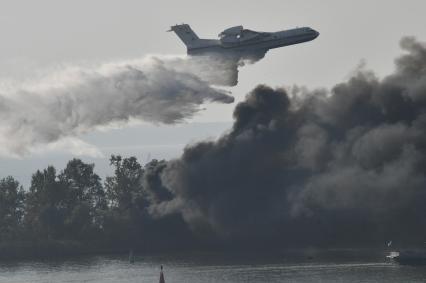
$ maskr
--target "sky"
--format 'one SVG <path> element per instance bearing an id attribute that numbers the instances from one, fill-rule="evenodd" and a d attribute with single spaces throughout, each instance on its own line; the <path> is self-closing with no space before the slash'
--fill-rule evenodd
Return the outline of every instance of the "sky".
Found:
<path id="1" fill-rule="evenodd" d="M 182 124 L 175 126 L 157 124 L 135 123 L 112 130 L 87 133 L 81 138 L 103 151 L 103 157 L 78 156 L 84 160 L 96 163 L 96 170 L 102 177 L 109 173 L 108 158 L 110 154 L 136 155 L 143 163 L 151 158 L 171 158 L 179 156 L 185 145 L 201 139 L 215 139 L 231 125 L 233 108 L 238 101 L 242 101 L 247 93 L 262 82 L 273 87 L 299 85 L 314 88 L 330 87 L 345 80 L 359 66 L 364 64 L 381 78 L 394 70 L 394 58 L 401 53 L 398 40 L 405 35 L 416 36 L 421 42 L 425 40 L 424 28 L 426 24 L 424 1 L 226 1 L 96 1 L 51 1 L 41 0 L 37 1 L 1 1 L 0 18 L 0 32 L 2 39 L 0 50 L 0 85 L 25 84 L 39 80 L 48 75 L 69 66 L 95 66 L 100 64 L 141 58 L 149 54 L 180 55 L 185 53 L 185 47 L 173 33 L 166 33 L 170 26 L 177 23 L 188 23 L 201 38 L 215 38 L 224 29 L 237 24 L 258 31 L 275 31 L 301 26 L 309 26 L 319 31 L 320 35 L 315 41 L 269 51 L 263 60 L 240 69 L 238 86 L 229 88 L 236 100 L 235 104 L 207 104 L 204 111 Z M 73 155 L 63 148 L 58 149 L 52 148 L 18 158 L 0 158 L 0 176 L 12 175 L 27 186 L 34 171 L 53 163 L 60 170 Z"/>

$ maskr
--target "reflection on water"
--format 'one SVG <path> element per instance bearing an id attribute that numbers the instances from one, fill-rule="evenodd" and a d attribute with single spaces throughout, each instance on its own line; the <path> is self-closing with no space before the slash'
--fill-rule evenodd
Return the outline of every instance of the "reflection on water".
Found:
<path id="1" fill-rule="evenodd" d="M 201 253 L 141 256 L 136 256 L 135 263 L 129 264 L 127 256 L 105 256 L 76 258 L 69 260 L 26 261 L 0 263 L 0 283 L 77 282 L 118 282 L 122 283 L 139 282 L 158 282 L 160 265 L 164 264 L 166 282 L 279 282 L 426 282 L 426 266 L 411 267 L 407 266 L 401 266 L 386 261 L 382 254 L 368 255 L 356 253 L 352 250 L 344 253 L 330 253 L 292 254 L 287 253 L 279 255 L 253 254 L 211 254 Z"/>

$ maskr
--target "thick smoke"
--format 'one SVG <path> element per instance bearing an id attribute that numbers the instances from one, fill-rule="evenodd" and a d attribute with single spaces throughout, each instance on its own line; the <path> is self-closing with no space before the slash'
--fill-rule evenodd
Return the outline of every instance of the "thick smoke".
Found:
<path id="1" fill-rule="evenodd" d="M 302 88 L 294 88 L 290 91 L 260 85 L 248 94 L 245 101 L 237 105 L 234 114 L 235 121 L 231 130 L 216 141 L 207 141 L 187 146 L 179 159 L 151 165 L 145 186 L 156 204 L 151 207 L 151 212 L 155 217 L 179 212 L 196 233 L 203 235 L 213 231 L 218 239 L 238 243 L 249 243 L 253 246 L 294 244 L 334 245 L 383 243 L 387 239 L 403 242 L 422 243 L 426 236 L 426 46 L 412 38 L 403 38 L 400 46 L 407 52 L 397 59 L 394 73 L 382 79 L 377 78 L 372 72 L 360 70 L 346 82 L 337 85 L 330 90 L 307 91 Z"/>
<path id="2" fill-rule="evenodd" d="M 212 62 L 207 57 L 201 61 L 195 58 L 163 57 L 148 57 L 143 60 L 105 65 L 97 69 L 81 68 L 71 68 L 58 74 L 52 75 L 36 85 L 0 91 L 0 155 L 22 155 L 31 151 L 35 146 L 53 143 L 88 131 L 100 126 L 107 126 L 113 123 L 126 123 L 130 118 L 155 123 L 175 124 L 191 117 L 201 109 L 200 105 L 207 102 L 233 103 L 233 98 L 225 91 L 212 87 L 211 83 L 231 84 L 236 76 L 237 67 L 216 61 Z M 75 144 L 82 144 L 77 138 L 69 140 Z M 216 65 L 222 68 L 213 69 Z"/>

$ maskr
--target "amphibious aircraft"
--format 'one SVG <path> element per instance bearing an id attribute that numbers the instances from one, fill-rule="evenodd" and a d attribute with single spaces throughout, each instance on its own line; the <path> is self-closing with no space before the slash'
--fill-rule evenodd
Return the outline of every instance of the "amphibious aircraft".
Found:
<path id="1" fill-rule="evenodd" d="M 236 26 L 226 29 L 218 35 L 219 39 L 200 39 L 188 24 L 173 25 L 169 31 L 174 31 L 186 46 L 188 55 L 208 55 L 210 54 L 232 56 L 241 59 L 252 59 L 257 60 L 263 58 L 268 50 L 285 46 L 311 41 L 319 36 L 319 32 L 309 27 L 303 27 L 275 32 L 259 32 L 243 28 L 243 26 Z"/>

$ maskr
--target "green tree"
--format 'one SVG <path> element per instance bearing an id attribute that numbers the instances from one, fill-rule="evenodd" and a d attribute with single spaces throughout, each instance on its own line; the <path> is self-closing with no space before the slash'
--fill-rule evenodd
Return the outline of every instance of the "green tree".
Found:
<path id="1" fill-rule="evenodd" d="M 48 239 L 60 237 L 63 233 L 63 226 L 66 208 L 64 200 L 65 198 L 65 191 L 63 187 L 56 177 L 56 169 L 52 166 L 50 166 L 42 171 L 37 170 L 33 175 L 30 188 L 27 194 L 25 222 L 28 229 L 37 236 Z"/>
<path id="2" fill-rule="evenodd" d="M 65 223 L 67 230 L 67 235 L 79 238 L 85 238 L 89 237 L 97 230 L 101 229 L 103 222 L 102 213 L 106 208 L 106 204 L 105 193 L 101 183 L 101 179 L 98 175 L 94 173 L 94 164 L 89 164 L 85 163 L 79 159 L 74 159 L 69 161 L 66 167 L 58 177 L 59 181 L 65 190 L 65 196 L 64 203 L 66 207 L 66 216 Z"/>
<path id="3" fill-rule="evenodd" d="M 109 206 L 123 211 L 137 207 L 143 207 L 143 194 L 142 179 L 144 172 L 136 157 L 123 158 L 119 156 L 112 155 L 110 159 L 110 164 L 115 167 L 114 176 L 106 178 L 105 187 Z"/>
<path id="4" fill-rule="evenodd" d="M 25 195 L 22 186 L 13 177 L 9 176 L 0 180 L 0 240 L 6 240 L 15 239 L 21 227 L 23 217 L 24 209 L 24 199 Z"/>
<path id="5" fill-rule="evenodd" d="M 146 214 L 145 209 L 147 205 L 144 195 L 142 183 L 142 179 L 144 171 L 135 157 L 123 158 L 119 156 L 112 155 L 110 159 L 110 163 L 114 168 L 114 176 L 107 177 L 105 183 L 105 188 L 109 209 L 105 224 L 105 228 L 107 240 L 129 245 L 133 245 L 138 241 L 142 241 L 143 221 Z"/>

